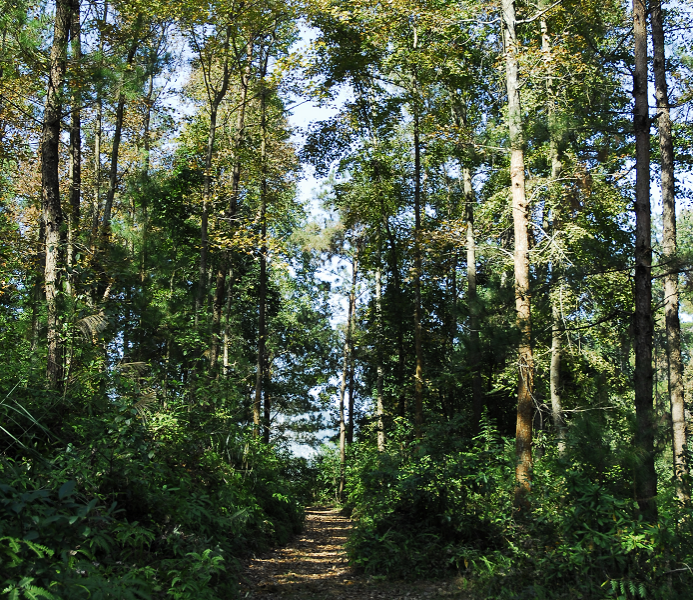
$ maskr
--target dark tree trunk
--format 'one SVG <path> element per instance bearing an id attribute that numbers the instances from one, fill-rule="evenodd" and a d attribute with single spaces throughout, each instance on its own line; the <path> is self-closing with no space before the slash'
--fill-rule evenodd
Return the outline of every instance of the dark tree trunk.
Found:
<path id="1" fill-rule="evenodd" d="M 63 221 L 59 184 L 59 152 L 63 87 L 65 76 L 68 39 L 72 17 L 72 0 L 56 0 L 54 35 L 50 56 L 48 84 L 40 149 L 42 169 L 42 214 L 45 230 L 45 289 L 47 308 L 47 336 L 48 340 L 47 369 L 48 386 L 52 389 L 59 389 L 62 384 L 62 363 L 63 347 L 60 333 L 59 318 L 59 297 L 61 261 L 61 229 Z"/>
<path id="2" fill-rule="evenodd" d="M 421 291 L 422 266 L 421 247 L 421 213 L 422 203 L 420 121 L 418 102 L 418 82 L 415 75 L 414 140 L 414 240 L 414 292 L 415 296 L 414 313 L 414 329 L 416 365 L 415 370 L 415 429 L 417 437 L 421 437 L 424 419 L 423 414 L 423 401 L 424 379 L 422 312 Z"/>
<path id="3" fill-rule="evenodd" d="M 645 0 L 633 0 L 634 38 L 634 57 L 633 90 L 635 103 L 633 120 L 636 146 L 636 165 L 635 202 L 636 224 L 635 257 L 635 305 L 634 328 L 635 361 L 634 380 L 636 423 L 635 443 L 641 454 L 642 462 L 635 470 L 635 484 L 636 498 L 641 511 L 647 520 L 655 521 L 657 517 L 656 497 L 657 493 L 657 481 L 654 463 L 653 385 L 652 352 L 653 324 L 651 302 L 652 297 L 651 264 L 652 253 L 651 244 L 650 179 L 650 127 L 647 92 L 648 78 L 647 49 L 647 9 Z"/>
<path id="4" fill-rule="evenodd" d="M 360 240 L 357 240 L 352 261 L 352 279 L 349 297 L 349 302 L 347 332 L 348 378 L 348 394 L 349 396 L 348 407 L 347 443 L 352 445 L 354 436 L 354 408 L 355 404 L 354 393 L 355 382 L 354 363 L 354 338 L 355 324 L 356 294 L 359 260 Z"/>
<path id="5" fill-rule="evenodd" d="M 81 86 L 81 61 L 82 57 L 81 42 L 81 27 L 80 0 L 72 0 L 71 30 L 72 50 L 72 59 L 74 63 L 74 70 L 72 98 L 70 138 L 70 165 L 69 169 L 70 183 L 70 210 L 68 214 L 67 251 L 66 261 L 68 269 L 67 284 L 67 290 L 70 295 L 74 295 L 74 278 L 71 273 L 74 263 L 74 253 L 75 239 L 79 232 L 81 195 L 81 105 L 82 101 Z"/>
<path id="6" fill-rule="evenodd" d="M 382 302 L 382 274 L 381 257 L 380 240 L 378 240 L 378 256 L 375 277 L 375 292 L 377 328 L 377 349 L 376 347 L 377 361 L 376 398 L 377 434 L 377 447 L 379 452 L 385 452 L 386 443 L 384 417 L 385 417 L 383 390 L 384 388 L 384 369 L 383 362 L 384 344 Z"/>
<path id="7" fill-rule="evenodd" d="M 123 88 L 125 81 L 121 80 L 118 93 L 118 101 L 116 109 L 114 134 L 112 146 L 111 161 L 109 175 L 109 185 L 104 204 L 104 210 L 102 222 L 102 228 L 104 239 L 108 239 L 111 231 L 111 221 L 113 204 L 118 181 L 118 170 L 119 150 L 122 136 L 122 132 L 125 110 L 125 94 Z M 129 49 L 126 61 L 128 69 L 131 67 L 139 44 L 139 39 L 134 40 Z"/>

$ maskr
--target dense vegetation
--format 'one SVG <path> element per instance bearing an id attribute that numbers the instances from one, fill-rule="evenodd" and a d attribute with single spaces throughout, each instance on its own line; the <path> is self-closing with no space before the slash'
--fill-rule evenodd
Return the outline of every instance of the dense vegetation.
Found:
<path id="1" fill-rule="evenodd" d="M 602 2 L 436 1 L 116 0 L 5 1 L 0 12 L 0 416 L 0 582 L 9 598 L 218 598 L 235 596 L 240 558 L 289 540 L 300 529 L 307 502 L 337 502 L 352 513 L 356 526 L 348 547 L 353 564 L 369 575 L 408 578 L 461 576 L 473 595 L 492 598 L 680 598 L 693 590 L 693 539 L 687 438 L 691 332 L 678 307 L 689 307 L 693 214 L 685 203 L 691 147 L 692 54 L 688 4 Z M 289 116 L 307 105 L 331 107 L 331 116 L 297 132 Z M 296 443 L 314 444 L 329 429 L 339 432 L 310 462 L 291 453 Z M 322 180 L 314 199 L 299 196 L 299 180 L 308 171 Z"/>

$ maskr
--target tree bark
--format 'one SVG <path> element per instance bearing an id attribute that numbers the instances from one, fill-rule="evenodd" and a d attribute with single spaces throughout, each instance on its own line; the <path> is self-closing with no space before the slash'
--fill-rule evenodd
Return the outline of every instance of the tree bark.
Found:
<path id="1" fill-rule="evenodd" d="M 224 252 L 219 260 L 216 276 L 215 292 L 213 301 L 212 322 L 212 331 L 210 349 L 210 358 L 209 371 L 211 377 L 217 372 L 217 365 L 219 357 L 220 339 L 221 334 L 220 330 L 223 310 L 226 286 L 227 266 L 227 258 Z"/>
<path id="2" fill-rule="evenodd" d="M 561 376 L 562 336 L 560 300 L 554 294 L 551 299 L 552 321 L 552 332 L 551 355 L 549 379 L 552 421 L 558 442 L 558 451 L 561 456 L 565 451 L 565 438 L 566 434 L 561 397 Z M 545 63 L 547 100 L 549 127 L 549 152 L 551 164 L 551 181 L 552 187 L 559 185 L 559 180 L 562 169 L 562 163 L 560 159 L 558 138 L 556 130 L 554 94 L 551 59 L 551 48 L 547 23 L 543 18 L 540 22 L 542 37 L 542 51 Z M 554 236 L 559 230 L 560 226 L 557 208 L 554 206 L 552 213 L 552 232 Z M 553 265 L 552 276 L 555 282 L 557 272 L 556 265 Z"/>
<path id="3" fill-rule="evenodd" d="M 42 191 L 42 213 L 45 229 L 45 289 L 47 308 L 47 336 L 48 340 L 47 369 L 48 386 L 52 389 L 60 389 L 62 382 L 62 356 L 63 350 L 59 322 L 60 250 L 63 215 L 61 204 L 59 184 L 59 151 L 62 103 L 62 88 L 65 80 L 68 37 L 70 29 L 72 6 L 71 0 L 56 0 L 54 34 L 50 56 L 49 75 L 40 149 L 41 157 Z"/>
<path id="4" fill-rule="evenodd" d="M 421 293 L 422 264 L 421 249 L 421 240 L 422 176 L 421 161 L 419 88 L 418 77 L 415 72 L 414 77 L 413 127 L 414 163 L 414 288 L 415 297 L 414 318 L 415 356 L 416 360 L 415 375 L 415 432 L 417 437 L 422 437 L 423 417 L 423 390 L 424 386 L 423 341 Z M 418 48 L 417 32 L 415 28 L 414 33 L 414 49 Z"/>
<path id="5" fill-rule="evenodd" d="M 379 452 L 384 452 L 386 448 L 386 443 L 384 419 L 385 414 L 383 393 L 384 385 L 384 372 L 383 359 L 384 345 L 382 303 L 382 273 L 380 245 L 380 240 L 379 240 L 377 265 L 375 275 L 375 294 L 377 326 L 376 341 L 377 346 L 376 350 L 377 358 L 376 393 L 377 440 L 377 447 Z"/>
<path id="6" fill-rule="evenodd" d="M 208 229 L 209 212 L 211 204 L 211 192 L 213 179 L 212 170 L 218 111 L 219 107 L 227 92 L 230 78 L 229 59 L 229 52 L 231 29 L 230 24 L 225 31 L 225 38 L 222 48 L 223 62 L 221 79 L 217 90 L 211 79 L 211 67 L 206 69 L 202 50 L 193 36 L 200 61 L 209 103 L 210 117 L 210 125 L 205 156 L 205 170 L 203 176 L 203 197 L 200 232 L 200 250 L 198 286 L 195 302 L 195 309 L 194 324 L 197 329 L 199 322 L 199 314 L 205 303 L 204 299 L 207 291 L 207 277 L 209 244 Z"/>
<path id="7" fill-rule="evenodd" d="M 355 405 L 354 390 L 355 384 L 354 361 L 354 338 L 355 322 L 356 294 L 359 260 L 360 240 L 357 240 L 352 261 L 352 279 L 349 297 L 349 302 L 347 332 L 348 362 L 348 414 L 347 443 L 352 445 L 354 436 L 354 409 Z"/>
<path id="8" fill-rule="evenodd" d="M 81 44 L 81 25 L 80 0 L 72 0 L 71 28 L 72 56 L 75 73 L 72 97 L 70 137 L 70 164 L 69 168 L 70 190 L 70 210 L 68 214 L 67 251 L 66 262 L 68 269 L 68 274 L 66 280 L 66 290 L 69 295 L 74 295 L 74 283 L 75 279 L 71 272 L 74 265 L 74 253 L 75 239 L 79 231 L 81 195 L 81 106 L 82 100 L 80 76 L 82 55 Z"/>
<path id="9" fill-rule="evenodd" d="M 268 182 L 267 177 L 267 110 L 266 96 L 268 91 L 265 85 L 269 55 L 269 49 L 267 47 L 261 74 L 260 113 L 261 145 L 260 150 L 261 173 L 260 208 L 261 237 L 260 260 L 259 304 L 258 343 L 255 402 L 255 408 L 258 418 L 264 396 L 264 412 L 262 422 L 263 440 L 268 443 L 270 435 L 271 401 L 266 389 L 266 373 L 267 369 L 266 350 L 266 298 L 267 276 L 267 232 L 266 211 Z"/>
<path id="10" fill-rule="evenodd" d="M 109 238 L 111 230 L 111 220 L 113 204 L 118 181 L 118 169 L 119 151 L 121 140 L 125 109 L 125 95 L 123 89 L 124 81 L 124 76 L 120 80 L 118 95 L 118 101 L 116 109 L 115 127 L 112 145 L 111 161 L 109 175 L 109 185 L 104 204 L 104 210 L 102 222 L 102 231 L 105 240 Z M 126 60 L 126 64 L 129 70 L 132 64 L 139 45 L 139 39 L 135 39 L 130 46 Z"/>
<path id="11" fill-rule="evenodd" d="M 676 207 L 673 139 L 666 73 L 665 42 L 661 0 L 652 0 L 650 8 L 654 57 L 653 66 L 655 82 L 661 162 L 661 188 L 663 208 L 663 261 L 667 272 L 664 277 L 665 313 L 670 401 L 672 421 L 672 437 L 673 465 L 678 499 L 682 502 L 690 501 L 690 492 L 687 486 L 688 466 L 686 458 L 686 433 L 684 407 L 683 364 L 681 350 L 679 306 L 678 274 L 673 267 L 677 254 Z"/>
<path id="12" fill-rule="evenodd" d="M 350 349 L 349 328 L 349 324 L 347 324 L 347 334 L 346 332 L 343 354 L 343 364 L 340 389 L 339 402 L 339 442 L 340 464 L 340 477 L 337 496 L 339 501 L 342 501 L 345 487 L 346 469 L 346 457 L 347 429 L 345 417 L 345 398 L 347 387 L 347 379 Z"/>
<path id="13" fill-rule="evenodd" d="M 534 383 L 534 368 L 531 341 L 531 302 L 529 284 L 529 204 L 525 191 L 524 153 L 521 120 L 520 89 L 518 70 L 518 42 L 516 34 L 515 0 L 502 0 L 502 19 L 508 101 L 508 121 L 511 156 L 510 166 L 514 236 L 515 303 L 520 340 L 518 351 L 518 397 L 516 431 L 516 491 L 515 500 L 518 507 L 526 504 L 526 497 L 530 490 L 532 477 L 532 418 Z"/>
<path id="14" fill-rule="evenodd" d="M 463 167 L 463 182 L 465 198 L 466 227 L 467 283 L 470 335 L 470 365 L 472 376 L 473 415 L 472 420 L 475 428 L 478 429 L 483 408 L 483 397 L 480 362 L 479 321 L 478 306 L 475 243 L 473 228 L 474 224 L 474 209 L 475 201 L 471 178 L 471 173 L 468 167 Z"/>
<path id="15" fill-rule="evenodd" d="M 634 44 L 633 92 L 635 99 L 633 122 L 635 135 L 636 155 L 635 211 L 636 215 L 635 250 L 635 285 L 634 290 L 635 304 L 634 327 L 635 360 L 634 381 L 636 420 L 635 444 L 641 453 L 642 463 L 635 469 L 635 486 L 636 498 L 643 516 L 648 520 L 655 521 L 657 517 L 656 497 L 657 493 L 657 483 L 654 460 L 653 382 L 652 355 L 653 322 L 651 304 L 652 294 L 651 267 L 652 251 L 651 246 L 650 179 L 650 126 L 647 91 L 648 79 L 647 48 L 647 9 L 645 0 L 633 0 Z"/>

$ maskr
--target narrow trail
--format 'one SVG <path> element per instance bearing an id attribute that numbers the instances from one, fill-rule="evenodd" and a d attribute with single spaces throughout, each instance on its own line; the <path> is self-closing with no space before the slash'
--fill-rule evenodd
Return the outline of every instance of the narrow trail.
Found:
<path id="1" fill-rule="evenodd" d="M 455 581 L 437 582 L 382 582 L 356 573 L 349 565 L 344 547 L 351 528 L 351 521 L 340 514 L 338 509 L 314 507 L 306 510 L 305 531 L 288 545 L 251 560 L 245 570 L 245 583 L 240 597 L 262 600 L 281 598 L 300 600 L 304 599 L 323 600 L 364 600 L 368 599 L 409 600 L 449 598 L 465 598 Z"/>

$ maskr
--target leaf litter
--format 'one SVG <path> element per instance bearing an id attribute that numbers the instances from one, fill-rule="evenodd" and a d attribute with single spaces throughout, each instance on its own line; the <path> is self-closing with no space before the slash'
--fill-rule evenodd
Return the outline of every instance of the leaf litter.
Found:
<path id="1" fill-rule="evenodd" d="M 246 565 L 240 597 L 264 600 L 283 598 L 295 600 L 416 600 L 450 598 L 463 599 L 472 597 L 463 591 L 460 580 L 406 582 L 402 581 L 388 581 L 363 575 L 349 565 L 347 554 L 344 546 L 352 526 L 351 521 L 337 509 L 321 507 L 307 508 L 304 532 L 288 545 L 252 559 Z"/>

